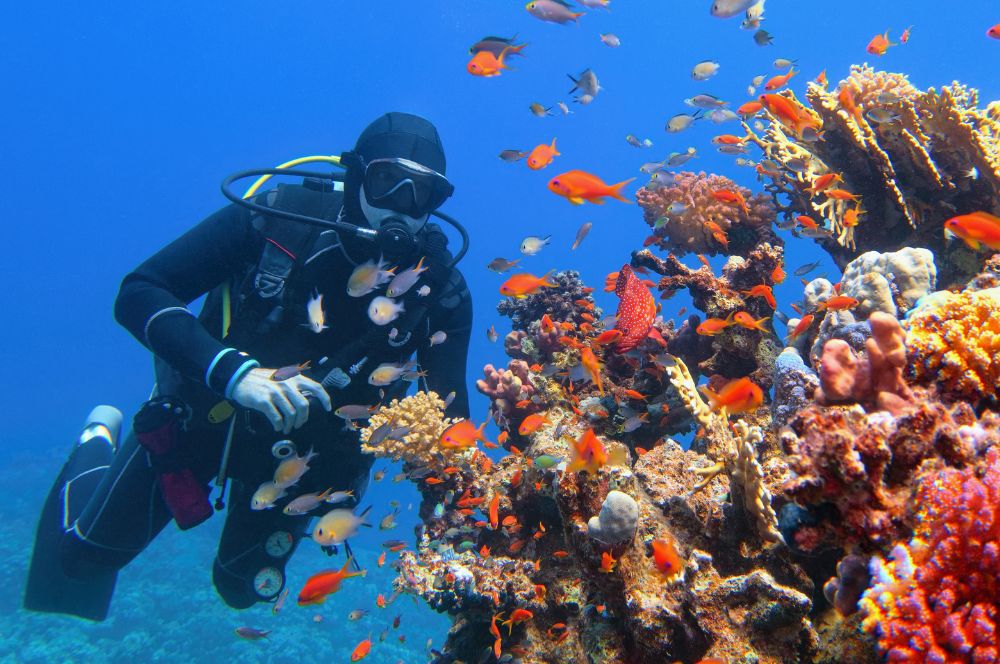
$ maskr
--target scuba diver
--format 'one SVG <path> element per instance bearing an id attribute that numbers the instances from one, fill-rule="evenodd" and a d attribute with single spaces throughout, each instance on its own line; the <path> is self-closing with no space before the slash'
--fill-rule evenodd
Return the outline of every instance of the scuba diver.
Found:
<path id="1" fill-rule="evenodd" d="M 281 459 L 308 458 L 309 469 L 291 490 L 288 499 L 311 492 L 352 492 L 343 507 L 356 507 L 366 488 L 373 457 L 362 453 L 354 419 L 407 392 L 409 381 L 377 381 L 372 371 L 385 362 L 409 369 L 407 378 L 442 395 L 452 393 L 447 416 L 469 418 L 466 366 L 472 318 L 471 295 L 456 264 L 469 246 L 465 229 L 438 209 L 455 190 L 445 174 L 445 156 L 438 132 L 427 119 L 404 113 L 389 113 L 373 121 L 360 135 L 353 150 L 337 157 L 296 160 L 340 162 L 343 176 L 277 168 L 243 172 L 227 179 L 222 190 L 232 202 L 153 255 L 124 279 L 115 304 L 115 318 L 155 355 L 157 381 L 152 397 L 136 413 L 129 433 L 119 445 L 122 414 L 108 405 L 94 409 L 47 499 L 38 525 L 24 607 L 102 620 L 107 616 L 117 574 L 173 519 L 182 530 L 200 524 L 214 512 L 208 497 L 212 480 L 221 490 L 214 509 L 228 508 L 213 568 L 214 586 L 228 605 L 237 609 L 276 599 L 285 585 L 285 566 L 314 518 L 335 507 L 324 502 L 307 514 L 288 513 L 256 491 L 273 477 Z M 258 174 L 305 176 L 300 184 L 282 184 L 243 199 L 228 190 L 234 180 Z M 428 220 L 432 214 L 453 225 L 462 234 L 463 248 L 453 257 L 441 227 Z M 401 294 L 377 289 L 381 282 L 408 271 L 418 279 Z M 207 293 L 200 315 L 194 316 L 187 305 Z"/>

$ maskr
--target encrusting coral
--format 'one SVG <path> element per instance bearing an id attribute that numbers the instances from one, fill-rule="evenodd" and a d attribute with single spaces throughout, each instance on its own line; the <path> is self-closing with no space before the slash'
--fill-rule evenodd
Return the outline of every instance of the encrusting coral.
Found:
<path id="1" fill-rule="evenodd" d="M 941 291 L 928 297 L 910 314 L 905 322 L 912 366 L 918 381 L 939 385 L 948 398 L 977 402 L 984 398 L 996 400 L 1000 394 L 1000 286 L 977 291 L 968 289 L 960 293 Z"/>
<path id="2" fill-rule="evenodd" d="M 822 227 L 813 234 L 841 267 L 857 256 L 857 246 L 882 252 L 908 246 L 929 248 L 935 253 L 943 282 L 949 284 L 969 278 L 978 271 L 979 261 L 973 252 L 960 245 L 946 246 L 940 225 L 957 211 L 995 210 L 1000 189 L 1000 117 L 995 104 L 984 110 L 977 108 L 978 92 L 956 82 L 939 90 L 918 91 L 902 75 L 877 72 L 866 65 L 852 67 L 849 77 L 834 90 L 810 82 L 806 96 L 811 108 L 800 107 L 822 123 L 818 134 L 800 138 L 775 119 L 760 137 L 744 122 L 749 138 L 761 148 L 765 158 L 757 172 L 770 180 L 765 186 L 779 211 L 790 220 L 807 214 Z M 841 182 L 818 181 L 827 175 L 841 177 Z M 791 91 L 780 95 L 798 105 Z"/>
<path id="3" fill-rule="evenodd" d="M 680 172 L 675 174 L 659 174 L 671 182 L 667 185 L 641 188 L 636 193 L 637 202 L 642 207 L 645 221 L 654 230 L 646 245 L 654 243 L 660 248 L 680 253 L 727 254 L 742 254 L 763 241 L 777 242 L 771 227 L 775 210 L 765 195 L 754 195 L 725 176 L 704 173 Z M 745 208 L 737 202 L 725 202 L 716 197 L 716 192 L 728 192 L 739 195 L 745 204 Z"/>
<path id="4" fill-rule="evenodd" d="M 863 626 L 867 631 L 877 633 L 879 649 L 893 662 L 994 663 L 1000 660 L 997 628 L 1000 591 L 1000 450 L 992 449 L 987 454 L 981 478 L 973 467 L 963 470 L 945 469 L 922 478 L 915 503 L 920 510 L 915 535 L 908 543 L 895 545 L 891 553 L 891 562 L 876 556 L 871 565 L 873 583 L 859 602 L 865 615 Z"/>

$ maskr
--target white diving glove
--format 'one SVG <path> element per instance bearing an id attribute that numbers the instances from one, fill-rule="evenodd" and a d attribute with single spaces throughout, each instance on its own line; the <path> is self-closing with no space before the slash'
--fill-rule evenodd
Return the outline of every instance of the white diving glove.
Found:
<path id="1" fill-rule="evenodd" d="M 305 424 L 309 414 L 308 396 L 313 395 L 328 413 L 332 408 L 330 397 L 322 385 L 300 374 L 281 381 L 271 380 L 274 369 L 254 368 L 242 377 L 233 388 L 232 399 L 243 407 L 255 410 L 266 416 L 273 426 L 275 431 L 281 431 L 286 435 Z"/>

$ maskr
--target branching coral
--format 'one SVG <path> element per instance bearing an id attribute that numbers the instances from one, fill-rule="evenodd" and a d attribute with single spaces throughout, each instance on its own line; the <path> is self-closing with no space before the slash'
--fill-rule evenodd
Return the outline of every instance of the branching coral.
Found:
<path id="1" fill-rule="evenodd" d="M 689 411 L 704 428 L 707 436 L 718 441 L 714 447 L 716 452 L 715 463 L 707 468 L 692 469 L 703 478 L 694 490 L 704 488 L 714 477 L 726 472 L 733 484 L 742 489 L 744 506 L 756 521 L 758 532 L 762 538 L 768 541 L 783 541 L 777 526 L 777 516 L 771 504 L 771 494 L 763 482 L 764 472 L 757 458 L 756 446 L 763 440 L 763 434 L 758 427 L 748 425 L 742 420 L 736 422 L 731 433 L 725 418 L 711 410 L 698 393 L 697 388 L 687 368 L 679 358 L 673 358 L 672 363 L 666 366 L 666 371 Z"/>
<path id="2" fill-rule="evenodd" d="M 907 340 L 916 376 L 920 380 L 940 385 L 948 397 L 976 402 L 982 398 L 997 398 L 1000 393 L 1000 288 L 995 287 L 979 291 L 967 290 L 961 293 L 943 291 L 930 296 L 910 314 L 906 322 Z"/>
<path id="3" fill-rule="evenodd" d="M 401 400 L 395 399 L 371 415 L 368 426 L 361 431 L 362 450 L 367 453 L 417 465 L 428 465 L 440 458 L 448 458 L 464 454 L 463 451 L 441 449 L 438 444 L 441 434 L 454 420 L 444 417 L 444 401 L 434 391 L 419 391 Z M 368 441 L 374 431 L 387 422 L 392 422 L 394 427 L 406 427 L 409 431 L 398 439 L 386 437 L 374 445 L 369 445 Z"/>
<path id="4" fill-rule="evenodd" d="M 484 378 L 477 380 L 476 385 L 478 391 L 490 398 L 491 402 L 490 409 L 494 420 L 504 424 L 508 419 L 521 417 L 539 410 L 542 406 L 531 400 L 537 395 L 537 390 L 531 381 L 528 364 L 523 360 L 512 360 L 507 369 L 499 369 L 488 363 L 484 368 Z M 516 405 L 526 401 L 528 405 Z"/>
<path id="5" fill-rule="evenodd" d="M 703 173 L 681 172 L 673 175 L 671 184 L 654 188 L 645 187 L 637 190 L 637 201 L 643 209 L 645 222 L 652 228 L 656 243 L 660 248 L 684 253 L 727 254 L 744 254 L 752 247 L 762 241 L 777 241 L 770 228 L 775 215 L 772 205 L 764 195 L 754 195 L 725 176 Z M 743 211 L 739 205 L 719 201 L 713 193 L 718 191 L 738 192 L 748 208 Z M 723 234 L 722 238 L 712 224 L 716 224 Z"/>
<path id="6" fill-rule="evenodd" d="M 944 245 L 940 224 L 959 210 L 994 210 L 1000 190 L 1000 118 L 994 109 L 977 109 L 977 91 L 955 83 L 940 90 L 916 91 L 903 75 L 877 72 L 866 66 L 856 66 L 835 91 L 811 82 L 806 95 L 811 109 L 822 121 L 822 141 L 806 141 L 788 133 L 779 121 L 773 121 L 761 137 L 744 124 L 751 140 L 763 150 L 766 161 L 774 166 L 761 171 L 770 181 L 766 186 L 777 207 L 789 220 L 803 214 L 826 222 L 827 235 L 819 234 L 820 240 L 841 267 L 857 255 L 857 247 L 886 251 L 908 246 L 927 247 L 935 253 L 944 283 L 968 278 L 978 270 L 978 260 L 966 247 Z M 848 212 L 859 208 L 855 201 L 826 194 L 833 187 L 859 196 L 862 216 L 854 218 Z M 839 174 L 844 181 L 827 185 L 826 191 L 812 190 L 820 175 Z M 888 121 L 877 122 L 873 117 L 889 117 Z M 791 101 L 795 96 L 788 92 L 782 94 Z"/>
<path id="7" fill-rule="evenodd" d="M 860 602 L 866 615 L 863 625 L 866 630 L 877 633 L 879 648 L 893 662 L 992 663 L 1000 661 L 997 626 L 1000 613 L 1000 450 L 992 449 L 987 454 L 985 471 L 980 479 L 974 469 L 946 469 L 925 477 L 918 492 L 919 520 L 914 538 L 907 544 L 899 544 L 893 549 L 891 562 L 876 556 L 871 565 L 873 583 Z"/>

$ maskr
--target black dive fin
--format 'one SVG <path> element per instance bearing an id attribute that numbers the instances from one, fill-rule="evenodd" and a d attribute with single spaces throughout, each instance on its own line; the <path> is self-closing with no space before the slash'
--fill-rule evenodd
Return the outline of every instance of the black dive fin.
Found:
<path id="1" fill-rule="evenodd" d="M 114 455 L 113 443 L 118 437 L 122 415 L 117 410 L 105 406 L 96 408 L 88 419 L 84 431 L 85 436 L 94 431 L 93 424 L 106 426 L 102 433 L 77 444 L 60 473 L 46 500 L 37 526 L 35 540 L 24 598 L 24 608 L 34 611 L 67 614 L 102 622 L 107 616 L 117 576 L 116 572 L 99 573 L 80 578 L 66 576 L 61 551 L 64 533 L 83 509 L 105 475 Z M 106 433 L 111 433 L 111 441 L 107 440 Z"/>

